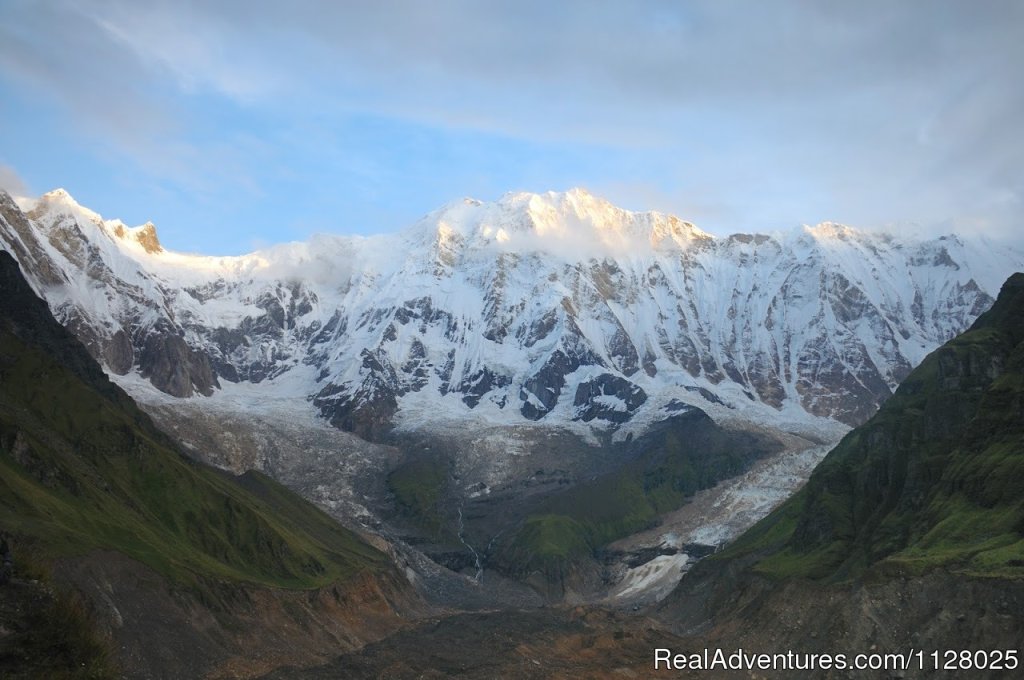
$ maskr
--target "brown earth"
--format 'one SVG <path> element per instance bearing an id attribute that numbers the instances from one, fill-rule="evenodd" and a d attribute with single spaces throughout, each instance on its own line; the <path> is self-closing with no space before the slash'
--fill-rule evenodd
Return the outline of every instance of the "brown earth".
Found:
<path id="1" fill-rule="evenodd" d="M 968 578 L 942 571 L 913 578 L 896 576 L 875 582 L 824 585 L 798 581 L 779 583 L 750 580 L 708 593 L 701 582 L 687 584 L 658 610 L 631 614 L 585 607 L 466 613 L 425 620 L 319 667 L 280 668 L 265 676 L 268 680 L 325 680 L 329 678 L 469 678 L 685 678 L 710 680 L 799 679 L 823 680 L 916 678 L 1001 680 L 1020 677 L 1020 670 L 932 670 L 931 652 L 938 651 L 942 665 L 945 652 L 1015 650 L 1020 663 L 1024 581 Z M 856 654 L 908 654 L 907 667 L 886 670 L 698 669 L 654 667 L 656 649 L 688 655 L 721 649 L 727 656 L 741 649 L 748 654 L 845 654 L 850 663 Z M 923 653 L 924 668 L 918 667 L 917 653 Z"/>
<path id="2" fill-rule="evenodd" d="M 729 653 L 741 648 L 748 652 L 775 654 L 786 652 L 853 655 L 924 652 L 924 669 L 916 658 L 904 669 L 885 671 L 815 670 L 783 672 L 757 671 L 673 671 L 673 677 L 694 678 L 876 678 L 997 679 L 1021 677 L 1022 668 L 1004 670 L 934 668 L 929 655 L 936 650 L 944 662 L 944 652 L 1015 650 L 1019 666 L 1024 666 L 1021 632 L 1024 628 L 1024 581 L 1018 579 L 969 577 L 940 570 L 921 576 L 892 575 L 874 580 L 840 584 L 826 584 L 795 580 L 779 583 L 745 574 L 737 578 L 720 573 L 713 579 L 684 579 L 681 587 L 659 606 L 655 616 L 660 623 L 692 643 L 675 651 L 691 653 L 693 649 L 720 648 Z"/>
<path id="3" fill-rule="evenodd" d="M 601 610 L 578 608 L 545 608 L 533 610 L 460 614 L 426 621 L 318 668 L 281 668 L 267 676 L 267 680 L 299 679 L 306 680 L 385 678 L 398 680 L 420 678 L 466 678 L 470 679 L 517 678 L 642 678 L 650 676 L 654 648 L 676 645 L 678 639 L 652 627 L 649 620 Z"/>
<path id="4" fill-rule="evenodd" d="M 396 573 L 362 574 L 347 582 L 308 591 L 289 590 L 207 581 L 189 587 L 174 583 L 140 563 L 118 553 L 96 551 L 82 558 L 62 561 L 55 569 L 55 578 L 82 593 L 89 602 L 100 633 L 111 638 L 126 678 L 242 678 L 264 673 L 283 665 L 305 666 L 320 663 L 384 637 L 408 625 L 408 619 L 421 614 L 423 607 Z"/>
<path id="5" fill-rule="evenodd" d="M 32 578 L 16 577 L 0 586 L 0 679 L 14 680 L 46 678 L 50 680 L 99 680 L 116 676 L 119 672 L 109 641 L 96 633 L 94 623 L 82 598 L 71 592 L 58 589 L 48 582 Z"/>

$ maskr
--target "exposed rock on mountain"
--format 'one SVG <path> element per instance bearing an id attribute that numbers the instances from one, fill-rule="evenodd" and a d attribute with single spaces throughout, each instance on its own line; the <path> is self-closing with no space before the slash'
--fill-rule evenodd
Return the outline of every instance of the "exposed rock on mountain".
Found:
<path id="1" fill-rule="evenodd" d="M 39 586 L 23 581 L 30 562 L 38 572 L 52 571 L 61 588 L 72 586 L 85 597 L 104 638 L 114 640 L 114 654 L 126 677 L 200 677 L 209 674 L 250 675 L 286 664 L 308 664 L 356 647 L 405 625 L 395 608 L 414 610 L 418 603 L 405 580 L 380 551 L 265 475 L 251 471 L 237 478 L 189 459 L 106 375 L 75 337 L 51 316 L 46 304 L 33 293 L 10 253 L 0 253 L 0 527 L 14 535 L 16 590 L 12 601 L 5 586 L 0 608 L 26 599 Z M 27 618 L 20 613 L 15 624 L 37 627 L 27 632 L 0 627 L 0 676 L 76 677 L 93 671 L 56 664 L 76 662 L 77 647 L 92 643 L 83 633 L 89 618 L 71 607 L 80 627 L 66 632 L 66 609 Z M 52 656 L 43 643 L 55 645 L 54 659 L 19 664 L 13 654 Z"/>
<path id="2" fill-rule="evenodd" d="M 965 333 L 933 352 L 902 384 L 894 397 L 869 421 L 846 436 L 816 469 L 804 489 L 759 526 L 760 540 L 752 533 L 733 548 L 734 553 L 750 552 L 754 546 L 772 547 L 771 556 L 760 559 L 760 570 L 769 573 L 793 573 L 814 578 L 849 577 L 868 568 L 915 571 L 941 565 L 970 573 L 1015 572 L 1024 567 L 1024 512 L 1019 503 L 1024 494 L 1024 389 L 1024 274 L 1015 274 L 1006 282 L 996 303 Z"/>
<path id="3" fill-rule="evenodd" d="M 179 336 L 171 332 L 163 332 L 155 331 L 147 337 L 139 356 L 139 373 L 161 391 L 176 397 L 188 397 L 197 392 L 205 396 L 211 396 L 214 388 L 219 386 L 207 356 L 194 350 Z M 122 332 L 120 338 L 115 335 L 105 349 L 105 356 L 113 354 L 117 359 L 128 355 L 120 339 L 125 337 Z M 121 366 L 128 362 L 121 360 Z"/>
<path id="4" fill-rule="evenodd" d="M 623 211 L 578 189 L 561 194 L 510 194 L 491 204 L 468 200 L 448 204 L 399 234 L 369 238 L 324 236 L 239 257 L 196 257 L 163 250 L 151 224 L 135 229 L 98 217 L 58 190 L 19 207 L 6 195 L 0 201 L 0 242 L 20 260 L 37 291 L 112 374 L 139 374 L 176 397 L 216 394 L 223 383 L 248 382 L 313 401 L 322 414 L 340 428 L 378 439 L 397 422 L 416 427 L 438 409 L 497 424 L 535 421 L 563 426 L 577 422 L 593 428 L 640 428 L 672 400 L 793 420 L 827 417 L 851 425 L 866 420 L 926 353 L 968 326 L 990 303 L 1001 279 L 1024 263 L 1021 253 L 949 236 L 931 240 L 900 239 L 829 224 L 781 234 L 715 238 L 672 216 Z"/>
<path id="5" fill-rule="evenodd" d="M 599 418 L 612 422 L 622 422 L 628 419 L 632 413 L 646 402 L 647 396 L 643 389 L 623 378 L 605 373 L 591 381 L 578 384 L 573 405 L 578 406 L 577 417 L 586 422 Z"/>
<path id="6" fill-rule="evenodd" d="M 660 617 L 678 630 L 701 631 L 707 644 L 836 650 L 899 652 L 915 649 L 1016 649 L 1024 623 L 1020 610 L 1024 599 L 1024 389 L 1024 273 L 1009 278 L 994 304 L 966 332 L 929 355 L 871 420 L 849 433 L 815 470 L 805 487 L 722 552 L 698 564 L 661 608 Z M 913 660 L 902 677 L 934 677 L 929 670 L 942 665 Z M 985 666 L 973 668 L 972 677 L 1006 677 Z M 786 626 L 769 626 L 767 621 L 788 621 Z"/>

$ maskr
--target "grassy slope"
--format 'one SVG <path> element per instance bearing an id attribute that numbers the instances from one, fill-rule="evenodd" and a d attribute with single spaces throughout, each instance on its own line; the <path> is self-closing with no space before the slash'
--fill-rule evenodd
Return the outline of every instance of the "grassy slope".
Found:
<path id="1" fill-rule="evenodd" d="M 661 514 L 679 507 L 697 491 L 713 486 L 717 481 L 743 472 L 756 459 L 778 445 L 746 434 L 721 430 L 702 412 L 694 411 L 674 419 L 667 425 L 636 442 L 629 461 L 619 469 L 578 485 L 545 501 L 501 548 L 497 558 L 499 566 L 508 572 L 522 574 L 539 570 L 551 577 L 563 575 L 573 561 L 591 554 L 605 544 L 653 525 Z"/>
<path id="2" fill-rule="evenodd" d="M 0 525 L 51 557 L 78 555 L 94 549 L 112 549 L 133 557 L 179 582 L 190 584 L 209 578 L 303 589 L 345 579 L 362 570 L 384 568 L 387 559 L 312 505 L 262 475 L 251 473 L 241 483 L 182 455 L 124 393 L 107 381 L 82 348 L 48 313 L 43 302 L 27 293 L 6 253 L 0 253 L 2 272 L 0 310 Z"/>
<path id="3" fill-rule="evenodd" d="M 752 562 L 756 571 L 774 577 L 798 576 L 819 579 L 844 579 L 870 573 L 917 573 L 938 567 L 975 575 L 1024 577 L 1024 275 L 1016 274 L 1007 281 L 995 305 L 966 332 L 927 357 L 871 421 L 848 434 L 815 471 L 805 488 L 708 563 L 708 567 L 737 558 Z"/>
<path id="4" fill-rule="evenodd" d="M 394 494 L 399 510 L 405 519 L 422 529 L 435 540 L 457 540 L 446 527 L 443 507 L 445 492 L 450 474 L 447 463 L 439 458 L 428 457 L 403 463 L 390 473 L 387 478 L 388 489 Z"/>

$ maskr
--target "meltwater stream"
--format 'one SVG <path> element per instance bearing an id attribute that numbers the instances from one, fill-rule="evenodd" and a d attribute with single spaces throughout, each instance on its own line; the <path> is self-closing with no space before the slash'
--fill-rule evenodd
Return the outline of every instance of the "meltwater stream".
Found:
<path id="1" fill-rule="evenodd" d="M 458 531 L 458 537 L 461 543 L 472 553 L 477 571 L 474 577 L 475 581 L 480 582 L 483 572 L 483 570 L 479 554 L 465 539 L 463 535 L 464 527 L 463 513 L 461 503 L 458 507 L 458 518 L 459 522 Z"/>

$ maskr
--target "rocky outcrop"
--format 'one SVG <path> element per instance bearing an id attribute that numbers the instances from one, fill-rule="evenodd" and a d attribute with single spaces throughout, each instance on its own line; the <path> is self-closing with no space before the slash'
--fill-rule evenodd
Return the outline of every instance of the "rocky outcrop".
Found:
<path id="1" fill-rule="evenodd" d="M 42 286 L 63 286 L 68 284 L 67 276 L 46 252 L 40 243 L 34 226 L 7 193 L 0 189 L 0 234 L 4 248 L 10 251 L 21 265 L 28 271 L 28 275 Z"/>
<path id="2" fill-rule="evenodd" d="M 519 410 L 525 418 L 536 421 L 548 414 L 557 404 L 566 383 L 565 376 L 577 370 L 580 366 L 600 364 L 599 360 L 594 353 L 580 343 L 574 342 L 572 346 L 557 350 L 551 354 L 540 370 L 524 381 L 518 396 L 523 402 Z"/>
<path id="3" fill-rule="evenodd" d="M 328 384 L 313 399 L 313 403 L 334 426 L 346 432 L 352 432 L 369 440 L 379 439 L 390 430 L 391 418 L 398 409 L 397 397 L 406 392 L 386 355 L 363 350 L 360 371 L 363 380 L 350 392 L 345 384 Z"/>
<path id="4" fill-rule="evenodd" d="M 471 408 L 476 407 L 484 396 L 511 383 L 511 376 L 496 374 L 486 367 L 480 370 L 462 382 L 454 391 L 463 394 L 462 401 Z"/>
<path id="5" fill-rule="evenodd" d="M 111 372 L 120 375 L 126 375 L 134 365 L 134 348 L 128 335 L 123 329 L 119 329 L 110 338 L 103 350 L 103 362 Z"/>
<path id="6" fill-rule="evenodd" d="M 139 357 L 140 374 L 151 381 L 155 387 L 168 394 L 178 397 L 190 397 L 197 393 L 209 397 L 219 385 L 208 360 L 204 354 L 192 350 L 182 338 L 171 331 L 148 334 Z"/>
<path id="7" fill-rule="evenodd" d="M 163 248 L 158 239 L 156 229 L 152 222 L 148 222 L 137 230 L 134 235 L 135 239 L 143 248 L 146 252 L 152 254 L 162 252 Z"/>
<path id="8" fill-rule="evenodd" d="M 573 403 L 576 408 L 575 418 L 587 422 L 599 418 L 614 423 L 626 422 L 636 410 L 646 402 L 647 396 L 643 389 L 623 378 L 605 373 L 588 382 L 582 383 L 577 387 Z"/>

